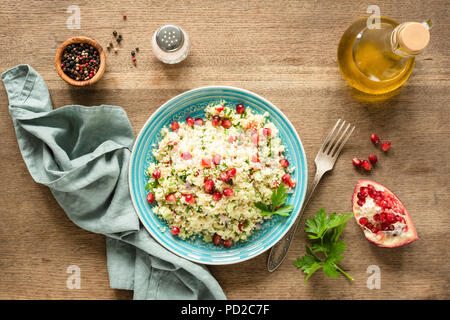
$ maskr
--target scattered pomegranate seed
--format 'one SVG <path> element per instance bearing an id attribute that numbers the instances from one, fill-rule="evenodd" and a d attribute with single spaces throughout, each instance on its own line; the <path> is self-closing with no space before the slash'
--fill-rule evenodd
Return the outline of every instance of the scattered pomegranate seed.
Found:
<path id="1" fill-rule="evenodd" d="M 380 142 L 380 138 L 375 134 L 372 134 L 371 136 L 371 140 L 374 144 L 378 144 Z"/>
<path id="2" fill-rule="evenodd" d="M 372 154 L 370 154 L 368 158 L 371 163 L 374 164 L 378 161 L 377 156 Z"/>
<path id="3" fill-rule="evenodd" d="M 204 125 L 204 120 L 201 118 L 196 118 L 194 122 L 195 125 L 202 126 Z"/>
<path id="4" fill-rule="evenodd" d="M 219 165 L 221 162 L 221 156 L 219 154 L 215 154 L 212 159 L 212 160 L 215 165 Z"/>
<path id="5" fill-rule="evenodd" d="M 194 203 L 195 203 L 195 198 L 192 194 L 188 194 L 186 195 L 185 196 L 185 200 L 186 202 L 191 204 Z"/>
<path id="6" fill-rule="evenodd" d="M 216 246 L 220 244 L 221 240 L 222 240 L 220 235 L 216 234 L 214 234 L 213 238 L 213 242 Z"/>
<path id="7" fill-rule="evenodd" d="M 187 117 L 186 120 L 186 124 L 187 122 L 188 126 L 193 127 L 194 125 L 194 119 L 191 117 Z"/>
<path id="8" fill-rule="evenodd" d="M 180 229 L 178 227 L 174 226 L 170 229 L 170 231 L 172 235 L 176 235 L 180 233 Z"/>
<path id="9" fill-rule="evenodd" d="M 271 134 L 271 129 L 269 128 L 264 128 L 263 130 L 263 134 L 266 136 L 270 136 Z"/>
<path id="10" fill-rule="evenodd" d="M 287 184 L 292 188 L 295 187 L 296 183 L 293 181 L 292 180 L 290 175 L 288 174 L 286 174 L 282 176 L 282 181 Z"/>
<path id="11" fill-rule="evenodd" d="M 233 177 L 235 176 L 237 171 L 236 168 L 229 168 L 227 171 L 227 172 L 229 176 L 229 177 Z"/>
<path id="12" fill-rule="evenodd" d="M 369 162 L 367 160 L 363 160 L 362 165 L 362 166 L 366 171 L 370 171 L 371 170 L 371 166 Z"/>
<path id="13" fill-rule="evenodd" d="M 228 248 L 230 248 L 232 245 L 232 239 L 226 239 L 225 241 L 224 239 L 223 246 L 223 247 Z"/>
<path id="14" fill-rule="evenodd" d="M 234 190 L 230 188 L 226 188 L 223 190 L 223 194 L 228 197 L 233 196 L 234 192 Z"/>
<path id="15" fill-rule="evenodd" d="M 161 176 L 161 170 L 159 169 L 155 169 L 152 174 L 153 178 L 158 180 Z"/>
<path id="16" fill-rule="evenodd" d="M 223 119 L 221 124 L 223 128 L 224 127 L 226 129 L 230 128 L 232 126 L 232 122 L 228 119 Z"/>
<path id="17" fill-rule="evenodd" d="M 204 185 L 204 189 L 206 193 L 212 193 L 212 192 L 214 188 L 214 181 L 211 179 L 207 178 L 205 181 Z"/>
<path id="18" fill-rule="evenodd" d="M 207 168 L 211 167 L 211 159 L 207 159 L 203 158 L 202 157 L 201 164 L 204 167 L 209 167 Z"/>
<path id="19" fill-rule="evenodd" d="M 212 126 L 217 127 L 219 124 L 220 126 L 220 123 L 221 121 L 219 116 L 213 116 L 212 119 Z"/>
<path id="20" fill-rule="evenodd" d="M 356 157 L 352 159 L 352 162 L 354 166 L 358 168 L 359 167 L 362 165 L 362 161 L 358 158 Z"/>
<path id="21" fill-rule="evenodd" d="M 216 111 L 219 113 L 223 111 L 224 110 L 224 106 L 222 104 L 221 106 L 216 108 Z"/>
<path id="22" fill-rule="evenodd" d="M 228 174 L 229 173 L 223 172 L 222 171 L 219 175 L 221 181 L 225 182 L 229 181 L 230 177 Z"/>
<path id="23" fill-rule="evenodd" d="M 181 156 L 183 160 L 188 160 L 192 158 L 192 155 L 188 152 L 186 153 L 181 153 Z"/>
<path id="24" fill-rule="evenodd" d="M 151 193 L 148 193 L 146 198 L 149 204 L 151 204 L 155 201 L 155 197 L 153 193 L 149 192 Z"/>
<path id="25" fill-rule="evenodd" d="M 282 159 L 278 162 L 280 162 L 281 166 L 285 168 L 289 166 L 289 161 L 286 159 Z"/>
<path id="26" fill-rule="evenodd" d="M 213 197 L 214 200 L 216 201 L 220 201 L 222 197 L 222 194 L 219 192 L 214 192 Z"/>
<path id="27" fill-rule="evenodd" d="M 236 113 L 239 114 L 243 114 L 245 110 L 245 108 L 243 104 L 240 104 L 236 105 Z"/>
<path id="28" fill-rule="evenodd" d="M 383 142 L 381 146 L 381 148 L 384 152 L 388 151 L 389 147 L 390 149 L 391 143 L 392 142 L 387 141 L 385 142 Z"/>
<path id="29" fill-rule="evenodd" d="M 166 201 L 170 202 L 174 202 L 176 201 L 176 197 L 175 194 L 171 193 L 173 194 L 169 194 L 165 196 Z"/>
<path id="30" fill-rule="evenodd" d="M 177 122 L 172 122 L 170 126 L 171 126 L 172 131 L 177 131 L 179 128 L 179 123 Z"/>
<path id="31" fill-rule="evenodd" d="M 126 20 L 127 18 L 127 14 L 123 14 L 123 20 Z"/>

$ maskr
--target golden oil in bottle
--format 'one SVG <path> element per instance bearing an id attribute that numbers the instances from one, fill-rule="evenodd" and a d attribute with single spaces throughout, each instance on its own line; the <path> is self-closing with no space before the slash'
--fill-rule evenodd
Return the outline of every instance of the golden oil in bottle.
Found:
<path id="1" fill-rule="evenodd" d="M 409 78 L 414 66 L 415 56 L 424 50 L 429 41 L 429 30 L 431 26 L 431 22 L 418 23 L 410 22 L 399 24 L 393 20 L 381 16 L 378 25 L 367 26 L 367 18 L 361 19 L 352 24 L 344 33 L 340 41 L 338 49 L 338 61 L 339 67 L 344 77 L 351 86 L 363 92 L 371 94 L 382 94 L 390 92 L 398 88 Z"/>

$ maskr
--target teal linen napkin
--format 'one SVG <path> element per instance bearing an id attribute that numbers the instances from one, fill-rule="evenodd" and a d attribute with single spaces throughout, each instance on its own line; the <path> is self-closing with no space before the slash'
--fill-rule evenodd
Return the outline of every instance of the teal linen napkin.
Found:
<path id="1" fill-rule="evenodd" d="M 222 289 L 214 278 L 204 266 L 191 262 L 171 253 L 155 241 L 142 226 L 134 210 L 129 193 L 127 177 L 128 173 L 128 164 L 134 139 L 132 128 L 125 111 L 121 107 L 104 105 L 93 107 L 70 105 L 53 110 L 48 89 L 42 77 L 30 65 L 19 65 L 3 73 L 2 78 L 9 100 L 9 111 L 13 121 L 18 142 L 25 163 L 34 180 L 49 187 L 56 200 L 71 220 L 80 227 L 89 231 L 106 235 L 107 263 L 111 288 L 134 290 L 134 299 L 226 299 Z"/>

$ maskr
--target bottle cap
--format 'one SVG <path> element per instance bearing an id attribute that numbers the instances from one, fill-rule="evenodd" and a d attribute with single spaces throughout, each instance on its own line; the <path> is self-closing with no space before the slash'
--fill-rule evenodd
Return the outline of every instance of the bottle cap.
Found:
<path id="1" fill-rule="evenodd" d="M 429 42 L 430 38 L 430 34 L 428 28 L 424 24 L 416 22 L 408 22 L 401 25 L 398 31 L 398 37 L 397 35 L 398 42 L 403 49 L 413 54 L 419 53 L 425 49 Z"/>
<path id="2" fill-rule="evenodd" d="M 156 34 L 156 40 L 157 44 L 163 51 L 168 52 L 172 52 L 176 51 L 182 47 L 184 42 L 184 37 L 183 32 L 179 26 L 173 25 L 165 25 L 158 30 Z"/>

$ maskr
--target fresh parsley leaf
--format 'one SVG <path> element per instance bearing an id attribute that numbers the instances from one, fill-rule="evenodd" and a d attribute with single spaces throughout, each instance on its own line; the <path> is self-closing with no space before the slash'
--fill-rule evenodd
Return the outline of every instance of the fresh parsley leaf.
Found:
<path id="1" fill-rule="evenodd" d="M 306 223 L 305 230 L 308 234 L 309 239 L 312 241 L 311 246 L 306 245 L 306 254 L 301 258 L 294 262 L 295 266 L 303 270 L 306 275 L 305 283 L 313 273 L 322 268 L 324 273 L 329 277 L 335 278 L 339 277 L 340 272 L 353 281 L 353 278 L 340 268 L 337 263 L 342 261 L 346 245 L 344 241 L 339 240 L 348 220 L 352 217 L 352 214 L 338 214 L 334 213 L 328 216 L 322 207 L 312 218 L 307 218 Z M 319 258 L 319 254 L 324 258 Z"/>
<path id="2" fill-rule="evenodd" d="M 261 215 L 277 214 L 283 216 L 289 216 L 289 215 L 293 208 L 293 206 L 289 204 L 285 204 L 287 197 L 286 189 L 284 185 L 280 185 L 277 189 L 273 190 L 271 197 L 272 204 L 268 205 L 262 202 L 258 202 L 254 203 L 257 208 L 261 210 Z"/>

